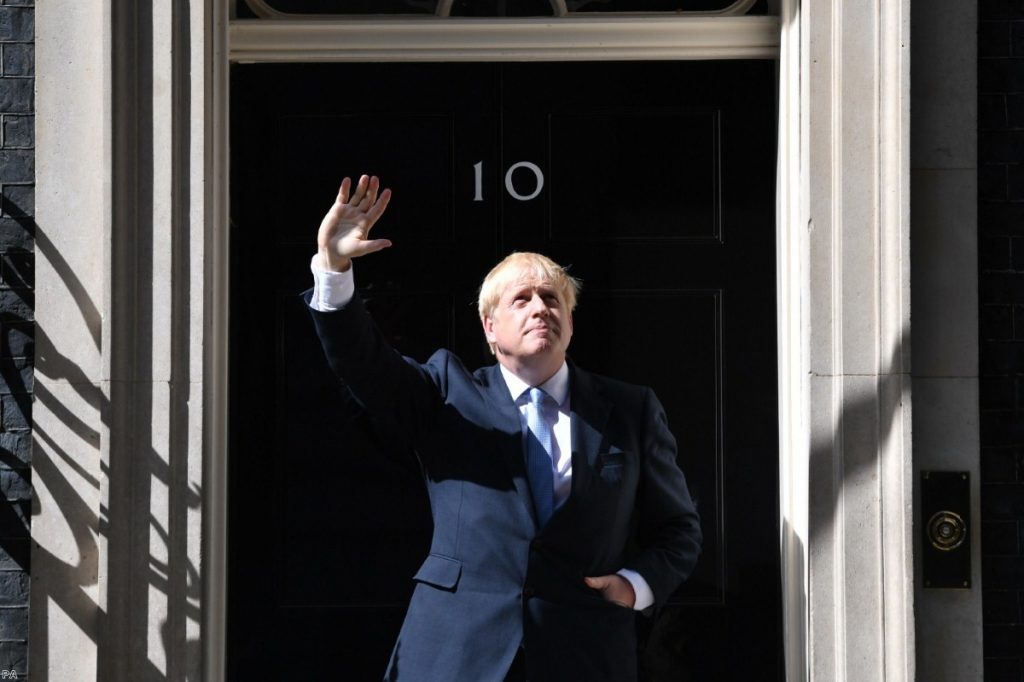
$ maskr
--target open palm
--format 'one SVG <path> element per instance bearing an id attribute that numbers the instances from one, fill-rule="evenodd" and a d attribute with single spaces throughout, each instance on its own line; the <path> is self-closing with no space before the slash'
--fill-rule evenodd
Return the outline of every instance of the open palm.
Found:
<path id="1" fill-rule="evenodd" d="M 362 175 L 350 197 L 351 181 L 347 176 L 342 182 L 335 202 L 322 221 L 318 234 L 318 250 L 322 266 L 329 270 L 339 271 L 348 270 L 351 259 L 375 252 L 391 246 L 390 239 L 369 239 L 370 230 L 385 211 L 391 196 L 391 192 L 388 188 L 380 192 L 379 178 Z"/>

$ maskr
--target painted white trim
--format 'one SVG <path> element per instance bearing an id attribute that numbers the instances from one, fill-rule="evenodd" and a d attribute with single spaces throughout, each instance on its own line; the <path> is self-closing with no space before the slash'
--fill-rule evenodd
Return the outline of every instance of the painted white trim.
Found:
<path id="1" fill-rule="evenodd" d="M 399 20 L 362 19 L 336 20 L 232 20 L 229 33 L 231 62 L 422 61 L 526 61 L 710 59 L 774 59 L 778 57 L 779 19 L 771 16 L 701 17 L 628 16 L 618 17 L 494 19 L 434 18 Z"/>
<path id="2" fill-rule="evenodd" d="M 203 571 L 202 578 L 202 602 L 204 606 L 201 641 L 204 680 L 215 682 L 225 679 L 227 615 L 228 480 L 229 282 L 229 74 L 228 3 L 207 0 L 207 25 L 205 43 L 209 49 L 205 72 L 209 80 L 204 111 L 208 153 L 205 166 L 207 223 L 206 236 L 207 258 L 204 264 L 204 279 L 207 288 L 202 297 L 208 312 L 204 323 L 203 402 L 204 501 L 202 520 Z"/>
<path id="3" fill-rule="evenodd" d="M 809 279 L 805 265 L 808 256 L 803 235 L 806 229 L 802 200 L 803 137 L 800 110 L 803 95 L 801 80 L 801 48 L 799 0 L 783 0 L 780 13 L 779 105 L 777 195 L 776 271 L 778 355 L 780 549 L 781 557 L 783 644 L 787 682 L 804 682 L 810 678 L 808 645 L 809 607 L 808 562 L 809 457 L 810 445 L 807 417 L 810 413 L 808 375 L 803 366 L 803 358 L 807 356 L 804 303 L 807 299 Z"/>

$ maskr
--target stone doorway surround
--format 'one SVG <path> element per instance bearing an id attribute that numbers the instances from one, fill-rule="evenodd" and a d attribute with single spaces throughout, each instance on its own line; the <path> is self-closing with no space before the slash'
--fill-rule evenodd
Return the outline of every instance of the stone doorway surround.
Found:
<path id="1" fill-rule="evenodd" d="M 37 679 L 223 679 L 226 529 L 227 71 L 229 59 L 380 58 L 373 22 L 322 24 L 307 35 L 305 57 L 291 48 L 290 28 L 270 20 L 250 29 L 230 21 L 226 3 L 215 0 L 146 3 L 108 0 L 97 3 L 43 3 L 37 11 L 37 339 L 30 675 Z M 781 538 L 787 680 L 913 681 L 915 664 L 909 368 L 909 0 L 880 3 L 782 0 L 778 17 L 632 19 L 580 26 L 558 20 L 464 21 L 416 35 L 420 59 L 617 59 L 758 57 L 779 59 L 778 288 Z"/>

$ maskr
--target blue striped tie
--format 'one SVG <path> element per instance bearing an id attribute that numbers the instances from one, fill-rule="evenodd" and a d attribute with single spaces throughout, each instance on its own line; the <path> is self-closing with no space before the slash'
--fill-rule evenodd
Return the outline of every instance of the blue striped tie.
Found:
<path id="1" fill-rule="evenodd" d="M 552 465 L 553 437 L 551 425 L 544 415 L 545 403 L 550 397 L 540 388 L 530 388 L 529 393 L 529 402 L 527 406 L 526 464 L 527 474 L 539 526 L 544 526 L 553 512 L 553 469 Z"/>

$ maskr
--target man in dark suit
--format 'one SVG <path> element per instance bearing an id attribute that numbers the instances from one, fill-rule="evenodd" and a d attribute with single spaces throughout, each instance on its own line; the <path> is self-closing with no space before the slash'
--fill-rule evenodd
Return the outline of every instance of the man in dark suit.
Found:
<path id="1" fill-rule="evenodd" d="M 439 350 L 424 365 L 398 355 L 384 340 L 354 292 L 350 260 L 389 247 L 389 240 L 368 238 L 391 198 L 390 190 L 380 191 L 378 179 L 362 176 L 354 189 L 347 177 L 321 225 L 312 266 L 315 284 L 308 300 L 329 364 L 381 426 L 405 434 L 420 460 L 435 522 L 431 551 L 414 578 L 417 584 L 385 677 L 390 680 L 497 682 L 514 679 L 624 682 L 636 679 L 635 612 L 664 601 L 694 568 L 701 542 L 699 519 L 676 461 L 676 447 L 662 408 L 651 390 L 587 373 L 566 360 L 578 283 L 559 266 L 540 254 L 514 253 L 493 269 L 481 287 L 479 310 L 484 333 L 498 364 L 471 372 L 449 351 Z"/>

